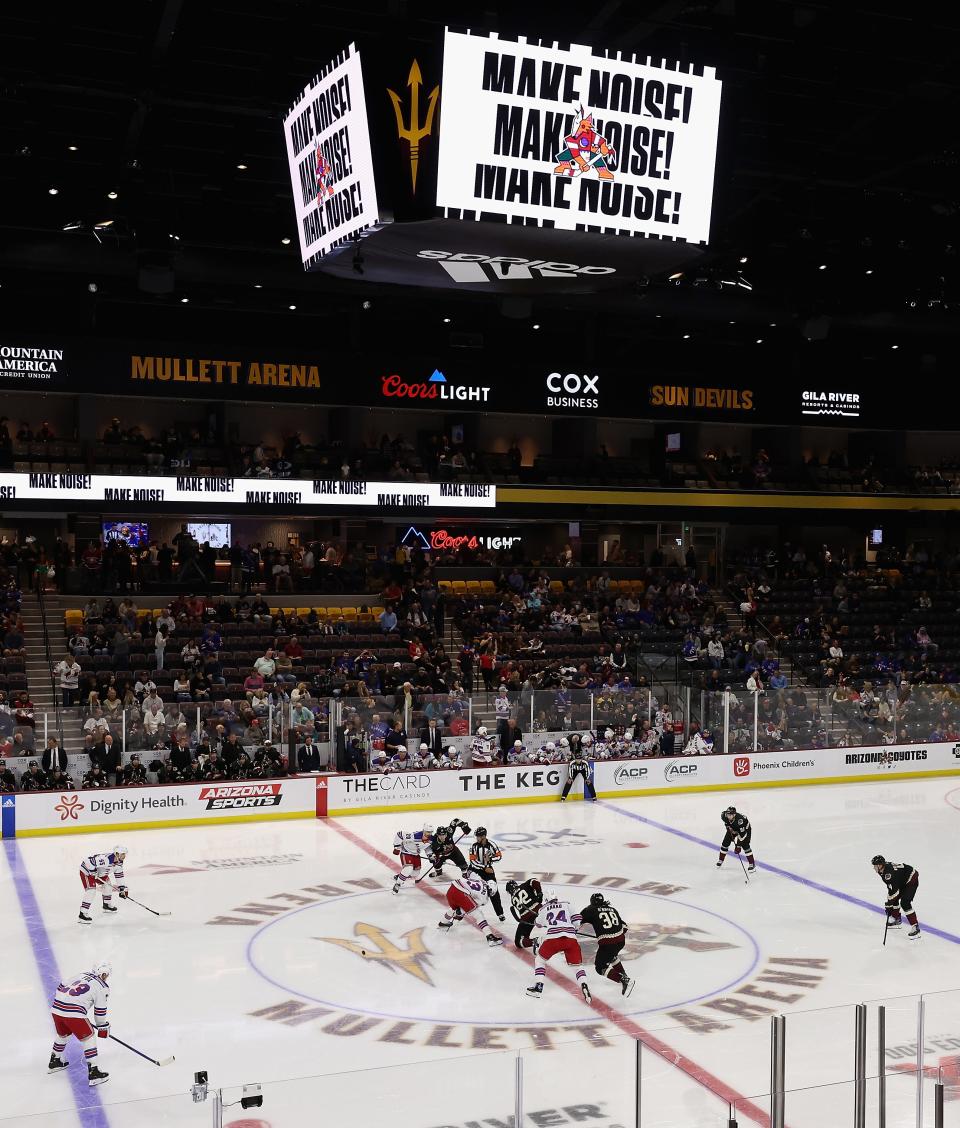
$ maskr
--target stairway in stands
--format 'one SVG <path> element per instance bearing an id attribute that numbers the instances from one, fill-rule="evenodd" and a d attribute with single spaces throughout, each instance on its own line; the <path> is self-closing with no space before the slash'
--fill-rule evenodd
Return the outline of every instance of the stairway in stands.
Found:
<path id="1" fill-rule="evenodd" d="M 792 686 L 798 684 L 807 685 L 808 681 L 801 670 L 795 669 L 789 655 L 782 651 L 776 644 L 764 631 L 760 630 L 757 637 L 766 637 L 770 645 L 769 652 L 776 656 L 779 661 L 780 669 L 787 679 L 788 685 Z M 728 593 L 720 589 L 711 589 L 710 596 L 718 608 L 722 607 L 726 615 L 729 625 L 735 630 L 743 629 L 744 619 L 736 602 L 730 598 Z"/>
<path id="2" fill-rule="evenodd" d="M 21 612 L 24 621 L 27 646 L 26 670 L 29 692 L 35 708 L 36 728 L 36 746 L 39 752 L 44 746 L 44 731 L 43 714 L 47 715 L 48 732 L 56 735 L 56 712 L 54 692 L 59 693 L 57 678 L 52 685 L 44 646 L 41 610 L 37 596 L 31 592 L 23 592 Z M 46 594 L 45 599 L 52 661 L 55 666 L 65 654 L 63 628 L 63 608 L 56 594 Z M 64 747 L 67 754 L 79 752 L 83 745 L 79 724 L 71 720 L 64 725 Z M 76 717 L 76 710 L 71 710 L 72 715 Z"/>

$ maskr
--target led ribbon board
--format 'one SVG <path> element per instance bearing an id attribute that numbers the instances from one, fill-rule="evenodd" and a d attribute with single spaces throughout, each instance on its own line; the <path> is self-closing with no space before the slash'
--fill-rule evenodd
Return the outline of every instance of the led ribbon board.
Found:
<path id="1" fill-rule="evenodd" d="M 449 219 L 498 219 L 570 231 L 643 236 L 700 243 L 709 238 L 721 89 L 715 70 L 593 49 L 580 44 L 558 45 L 448 31 L 445 37 L 436 204 Z"/>

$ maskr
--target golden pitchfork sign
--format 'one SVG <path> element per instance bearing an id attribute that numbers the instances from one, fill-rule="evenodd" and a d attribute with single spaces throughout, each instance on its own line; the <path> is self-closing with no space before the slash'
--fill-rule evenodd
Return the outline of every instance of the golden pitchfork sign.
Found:
<path id="1" fill-rule="evenodd" d="M 408 77 L 407 85 L 410 89 L 410 119 L 408 125 L 404 125 L 402 100 L 391 88 L 387 90 L 393 104 L 396 117 L 398 137 L 409 143 L 412 190 L 415 195 L 419 158 L 419 147 L 421 139 L 432 134 L 433 120 L 440 90 L 439 86 L 435 86 L 429 95 L 425 122 L 421 125 L 419 119 L 419 102 L 422 77 L 418 62 L 414 59 Z"/>

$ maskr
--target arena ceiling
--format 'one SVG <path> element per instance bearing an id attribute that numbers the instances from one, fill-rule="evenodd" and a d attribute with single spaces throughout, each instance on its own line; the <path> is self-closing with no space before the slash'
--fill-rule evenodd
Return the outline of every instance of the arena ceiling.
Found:
<path id="1" fill-rule="evenodd" d="M 957 326 L 958 164 L 958 11 L 918 6 L 727 0 L 598 0 L 597 4 L 458 2 L 455 18 L 463 26 L 580 41 L 715 65 L 725 83 L 711 245 L 700 267 L 676 284 L 662 278 L 593 296 L 505 303 L 494 298 L 408 291 L 304 273 L 299 265 L 281 123 L 291 99 L 321 63 L 355 37 L 436 38 L 450 14 L 449 3 L 355 0 L 348 4 L 284 0 L 140 0 L 89 5 L 5 5 L 0 15 L 5 60 L 0 115 L 3 250 L 0 265 L 0 304 L 8 328 L 278 339 L 360 348 L 373 332 L 404 342 L 424 330 L 467 346 L 508 341 L 539 348 L 532 326 L 562 331 L 574 316 L 589 320 L 592 342 L 610 359 L 629 357 L 642 339 L 652 356 L 687 348 L 686 359 L 725 356 L 756 362 L 756 341 L 801 364 L 805 349 L 819 346 L 837 356 L 887 356 L 894 344 L 936 366 L 953 354 Z M 716 280 L 739 270 L 753 289 L 722 290 Z"/>

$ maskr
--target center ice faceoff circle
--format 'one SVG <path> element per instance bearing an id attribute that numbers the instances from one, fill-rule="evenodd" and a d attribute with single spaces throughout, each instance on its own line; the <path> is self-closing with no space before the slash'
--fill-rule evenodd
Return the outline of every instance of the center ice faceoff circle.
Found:
<path id="1" fill-rule="evenodd" d="M 488 950 L 479 932 L 464 921 L 451 935 L 437 929 L 442 910 L 437 902 L 394 897 L 385 890 L 350 894 L 296 910 L 263 925 L 248 942 L 247 957 L 253 969 L 274 986 L 302 1000 L 382 1017 L 419 1021 L 522 1025 L 543 1020 L 543 1010 L 533 1013 L 523 991 L 533 971 L 503 949 Z M 671 897 L 617 890 L 608 891 L 628 922 L 629 932 L 622 959 L 638 985 L 631 999 L 624 1001 L 611 983 L 609 994 L 599 985 L 594 990 L 622 1013 L 637 1016 L 681 1007 L 731 990 L 755 971 L 760 955 L 756 939 L 733 920 Z M 582 1004 L 555 985 L 548 985 L 549 1018 L 572 1022 L 590 1020 Z M 553 883 L 576 904 L 587 902 L 594 888 Z M 590 983 L 600 984 L 592 967 L 596 946 L 588 940 L 581 945 Z M 515 924 L 488 918 L 512 946 Z"/>

